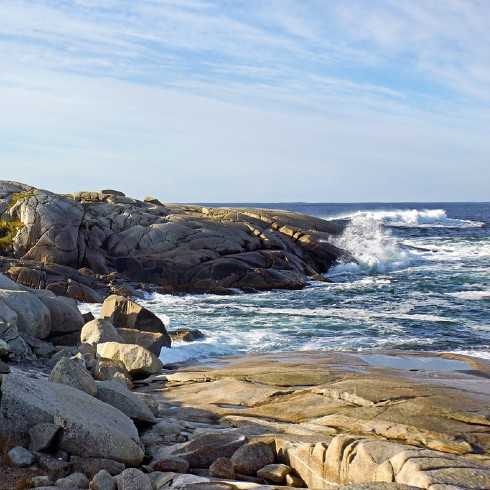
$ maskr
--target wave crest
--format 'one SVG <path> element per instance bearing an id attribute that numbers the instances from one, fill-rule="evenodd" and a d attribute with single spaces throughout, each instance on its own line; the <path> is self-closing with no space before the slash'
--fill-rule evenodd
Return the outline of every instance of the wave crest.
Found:
<path id="1" fill-rule="evenodd" d="M 358 211 L 352 214 L 348 214 L 329 218 L 339 220 L 352 220 L 358 218 L 364 218 L 378 221 L 387 226 L 394 227 L 425 228 L 479 228 L 485 226 L 483 222 L 451 218 L 448 217 L 445 209 L 409 209 L 407 210 L 392 210 L 370 211 Z"/>

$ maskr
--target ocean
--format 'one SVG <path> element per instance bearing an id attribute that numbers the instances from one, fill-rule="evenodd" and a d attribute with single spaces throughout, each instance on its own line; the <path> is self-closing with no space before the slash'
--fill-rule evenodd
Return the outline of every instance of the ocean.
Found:
<path id="1" fill-rule="evenodd" d="M 312 350 L 340 350 L 351 351 L 388 349 L 461 353 L 490 359 L 490 203 L 361 203 L 349 204 L 275 203 L 221 204 L 205 203 L 210 206 L 250 206 L 294 211 L 332 220 L 345 225 L 345 231 L 334 243 L 350 252 L 358 262 L 336 264 L 326 275 L 333 283 L 313 282 L 301 291 L 275 291 L 227 296 L 207 295 L 149 295 L 142 303 L 165 320 L 170 328 L 197 328 L 207 336 L 203 341 L 188 343 L 174 343 L 172 349 L 162 349 L 161 359 L 165 364 L 188 360 L 205 360 L 217 356 L 264 352 Z M 100 306 L 83 305 L 83 309 L 98 312 Z"/>

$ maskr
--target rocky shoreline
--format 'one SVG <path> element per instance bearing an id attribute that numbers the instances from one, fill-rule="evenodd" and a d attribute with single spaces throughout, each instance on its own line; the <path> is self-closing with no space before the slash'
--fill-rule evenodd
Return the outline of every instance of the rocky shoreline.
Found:
<path id="1" fill-rule="evenodd" d="M 310 279 L 325 280 L 321 274 L 346 253 L 331 244 L 341 228 L 334 223 L 293 213 L 253 209 L 209 208 L 163 204 L 151 197 L 139 202 L 113 190 L 60 195 L 14 182 L 0 181 L 0 436 L 0 489 L 40 488 L 110 490 L 302 488 L 333 489 L 414 489 L 447 490 L 490 489 L 490 361 L 462 356 L 408 352 L 296 352 L 217 359 L 206 364 L 172 366 L 164 361 L 173 339 L 191 341 L 203 335 L 198 331 L 169 332 L 160 318 L 136 302 L 143 288 L 175 293 L 186 292 L 230 294 L 236 289 L 251 292 L 264 289 L 304 287 Z M 103 303 L 99 318 L 81 314 L 76 301 Z"/>
<path id="2" fill-rule="evenodd" d="M 61 195 L 16 182 L 0 181 L 0 271 L 19 283 L 38 289 L 44 289 L 85 302 L 100 302 L 111 293 L 137 296 L 139 288 L 175 293 L 187 292 L 198 293 L 232 294 L 236 289 L 251 292 L 261 290 L 303 288 L 312 277 L 321 280 L 332 264 L 346 253 L 332 244 L 332 239 L 342 231 L 342 227 L 334 223 L 296 213 L 250 208 L 218 208 L 165 204 L 149 196 L 143 201 L 127 197 L 119 191 L 79 192 L 68 195 Z"/>
<path id="3" fill-rule="evenodd" d="M 4 456 L 0 465 L 0 488 L 165 489 L 307 488 L 330 489 L 490 489 L 490 362 L 463 356 L 420 353 L 373 352 L 357 353 L 298 352 L 225 358 L 193 366 L 165 367 L 165 350 L 159 352 L 172 344 L 165 326 L 157 316 L 126 297 L 113 295 L 105 299 L 99 319 L 81 315 L 74 300 L 23 286 L 0 274 L 0 351 L 2 374 L 0 393 L 0 433 Z M 58 339 L 71 340 L 71 346 L 55 344 Z"/>

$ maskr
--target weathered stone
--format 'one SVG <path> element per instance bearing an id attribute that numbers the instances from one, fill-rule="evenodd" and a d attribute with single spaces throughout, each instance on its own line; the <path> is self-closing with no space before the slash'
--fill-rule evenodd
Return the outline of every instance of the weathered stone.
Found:
<path id="1" fill-rule="evenodd" d="M 235 466 L 235 472 L 246 475 L 254 475 L 261 468 L 267 465 L 274 463 L 275 459 L 275 445 L 273 440 L 262 441 L 252 441 L 245 444 L 238 448 L 236 452 L 230 457 Z"/>
<path id="2" fill-rule="evenodd" d="M 30 437 L 29 450 L 35 452 L 41 451 L 49 449 L 55 440 L 56 437 L 59 433 L 60 427 L 54 424 L 50 423 L 41 423 L 36 425 L 29 429 L 29 439 Z"/>
<path id="3" fill-rule="evenodd" d="M 288 475 L 293 471 L 289 466 L 282 464 L 269 464 L 261 468 L 257 472 L 257 477 L 272 481 L 274 483 L 285 483 L 287 475 Z"/>
<path id="4" fill-rule="evenodd" d="M 125 375 L 129 375 L 129 374 L 122 362 L 104 358 L 97 358 L 94 363 L 93 374 L 94 378 L 99 381 L 108 381 L 113 380 L 117 373 L 121 373 Z"/>
<path id="5" fill-rule="evenodd" d="M 75 300 L 70 298 L 59 296 L 50 291 L 44 290 L 32 290 L 32 293 L 37 296 L 42 303 L 47 307 L 50 313 L 50 335 L 60 335 L 72 332 L 79 332 L 84 323 L 83 317 L 78 308 Z"/>
<path id="6" fill-rule="evenodd" d="M 48 379 L 51 381 L 68 385 L 80 390 L 92 396 L 96 396 L 97 392 L 97 387 L 95 381 L 87 370 L 83 361 L 78 359 L 64 357 L 59 360 L 53 368 Z"/>
<path id="7" fill-rule="evenodd" d="M 116 490 L 116 481 L 114 477 L 109 473 L 105 470 L 101 470 L 95 475 L 90 483 L 89 488 L 92 490 Z"/>
<path id="8" fill-rule="evenodd" d="M 168 347 L 168 342 L 166 337 L 163 333 L 147 332 L 136 329 L 120 328 L 116 328 L 117 332 L 125 343 L 139 345 L 147 349 L 158 357 L 162 348 L 164 347 Z"/>
<path id="9" fill-rule="evenodd" d="M 79 473 L 75 472 L 64 478 L 58 479 L 55 483 L 55 487 L 62 487 L 77 488 L 84 489 L 89 488 L 89 480 L 83 473 Z"/>
<path id="10" fill-rule="evenodd" d="M 103 458 L 89 458 L 72 455 L 70 461 L 71 466 L 74 471 L 84 473 L 87 477 L 91 478 L 98 473 L 103 470 L 113 476 L 121 473 L 125 469 L 125 465 L 123 463 L 109 459 Z"/>
<path id="11" fill-rule="evenodd" d="M 111 295 L 103 303 L 100 316 L 109 320 L 116 328 L 122 328 L 135 329 L 163 334 L 165 337 L 165 346 L 169 347 L 171 344 L 171 340 L 161 319 L 152 312 L 131 300 L 123 296 Z"/>
<path id="12" fill-rule="evenodd" d="M 294 475 L 290 473 L 289 472 L 286 476 L 286 481 L 285 479 L 286 486 L 296 488 L 301 488 L 306 487 L 304 483 L 301 479 Z"/>
<path id="13" fill-rule="evenodd" d="M 142 376 L 159 372 L 163 367 L 161 361 L 152 353 L 143 347 L 133 344 L 122 344 L 115 342 L 106 342 L 97 345 L 97 352 L 98 356 L 116 361 L 122 362 L 124 366 L 131 376 Z"/>
<path id="14" fill-rule="evenodd" d="M 125 340 L 120 336 L 111 322 L 106 319 L 96 319 L 85 324 L 82 329 L 80 335 L 80 341 L 83 343 L 93 344 L 91 345 L 107 342 L 114 342 L 125 343 Z"/>
<path id="15" fill-rule="evenodd" d="M 57 352 L 55 346 L 50 342 L 44 341 L 37 338 L 31 336 L 25 333 L 20 333 L 21 336 L 26 343 L 38 357 L 49 357 Z"/>
<path id="16" fill-rule="evenodd" d="M 155 490 L 161 490 L 164 488 L 168 488 L 167 484 L 168 484 L 178 475 L 173 472 L 164 472 L 154 471 L 148 474 L 153 486 Z"/>
<path id="17" fill-rule="evenodd" d="M 303 288 L 312 274 L 324 272 L 342 255 L 342 251 L 327 242 L 334 235 L 339 234 L 343 227 L 320 219 L 283 211 L 246 208 L 205 208 L 197 206 L 162 205 L 157 201 L 145 202 L 118 195 L 95 192 L 77 192 L 71 196 L 60 196 L 19 183 L 0 181 L 0 219 L 19 223 L 19 229 L 8 252 L 20 259 L 33 259 L 36 265 L 24 261 L 10 272 L 18 281 L 32 286 L 46 288 L 79 300 L 94 299 L 95 290 L 123 289 L 109 272 L 109 266 L 133 280 L 158 283 L 167 291 L 229 292 L 231 288 L 253 289 L 288 288 Z M 81 267 L 70 274 L 64 269 Z"/>
<path id="18" fill-rule="evenodd" d="M 142 401 L 134 394 L 130 390 L 118 383 L 113 381 L 102 381 L 97 383 L 97 397 L 102 401 L 115 407 L 132 419 L 144 422 L 155 423 L 155 417 L 146 404 Z"/>
<path id="19" fill-rule="evenodd" d="M 198 340 L 202 340 L 205 336 L 202 332 L 197 329 L 177 329 L 168 332 L 172 340 L 176 341 L 180 341 L 191 342 Z"/>
<path id="20" fill-rule="evenodd" d="M 124 471 L 116 477 L 117 486 L 118 490 L 153 490 L 151 481 L 149 477 L 145 474 L 139 470 L 135 468 L 129 468 Z"/>
<path id="21" fill-rule="evenodd" d="M 246 437 L 242 435 L 234 433 L 207 433 L 196 437 L 173 452 L 173 454 L 187 460 L 192 468 L 200 468 L 209 467 L 214 461 L 220 457 L 230 458 L 234 454 L 236 450 L 246 442 Z"/>
<path id="22" fill-rule="evenodd" d="M 232 460 L 228 458 L 218 458 L 213 462 L 209 468 L 209 476 L 212 477 L 230 479 L 235 479 L 235 466 Z"/>
<path id="23" fill-rule="evenodd" d="M 70 469 L 70 463 L 58 458 L 51 455 L 37 452 L 34 456 L 35 456 L 36 462 L 39 467 L 41 471 L 48 474 L 51 480 L 57 480 L 67 475 Z"/>
<path id="24" fill-rule="evenodd" d="M 19 331 L 39 339 L 44 339 L 49 335 L 51 322 L 49 309 L 34 295 L 26 291 L 0 290 L 0 302 L 6 305 L 17 314 L 17 320 L 16 325 Z"/>
<path id="25" fill-rule="evenodd" d="M 189 461 L 178 457 L 168 457 L 166 458 L 162 458 L 152 462 L 151 467 L 156 471 L 164 472 L 187 473 L 189 469 Z"/>
<path id="26" fill-rule="evenodd" d="M 21 336 L 17 328 L 15 318 L 15 324 L 10 324 L 0 321 L 0 338 L 7 343 L 9 350 L 8 359 L 18 362 L 22 360 L 29 351 L 29 347 L 25 341 Z M 1 313 L 3 304 L 0 300 L 0 319 L 2 318 Z"/>
<path id="27" fill-rule="evenodd" d="M 16 446 L 10 450 L 7 454 L 9 461 L 12 466 L 19 467 L 27 467 L 31 466 L 34 462 L 34 458 L 33 454 L 24 448 L 20 446 Z"/>
<path id="28" fill-rule="evenodd" d="M 138 432 L 132 421 L 118 410 L 85 393 L 70 386 L 41 379 L 34 379 L 20 375 L 9 374 L 3 376 L 1 387 L 0 421 L 5 430 L 9 430 L 11 435 L 26 438 L 30 429 L 37 424 L 45 422 L 60 426 L 63 430 L 59 444 L 59 448 L 76 455 L 91 457 L 105 457 L 133 465 L 140 464 L 143 458 L 143 452 L 139 444 Z"/>
<path id="29" fill-rule="evenodd" d="M 29 482 L 30 486 L 35 488 L 38 487 L 48 486 L 51 484 L 51 480 L 48 476 L 44 475 L 39 475 L 41 476 L 36 476 L 31 478 Z"/>

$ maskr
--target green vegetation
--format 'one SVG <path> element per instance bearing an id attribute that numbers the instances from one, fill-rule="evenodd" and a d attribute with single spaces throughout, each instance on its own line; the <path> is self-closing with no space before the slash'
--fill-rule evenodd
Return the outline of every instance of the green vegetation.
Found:
<path id="1" fill-rule="evenodd" d="M 4 254 L 10 252 L 12 249 L 13 241 L 19 229 L 25 225 L 22 221 L 14 220 L 16 221 L 8 221 L 0 220 L 0 253 Z"/>
<path id="2" fill-rule="evenodd" d="M 7 208 L 7 211 L 10 211 L 16 203 L 20 200 L 25 198 L 29 198 L 34 195 L 33 192 L 20 192 L 13 194 L 13 195 Z"/>

